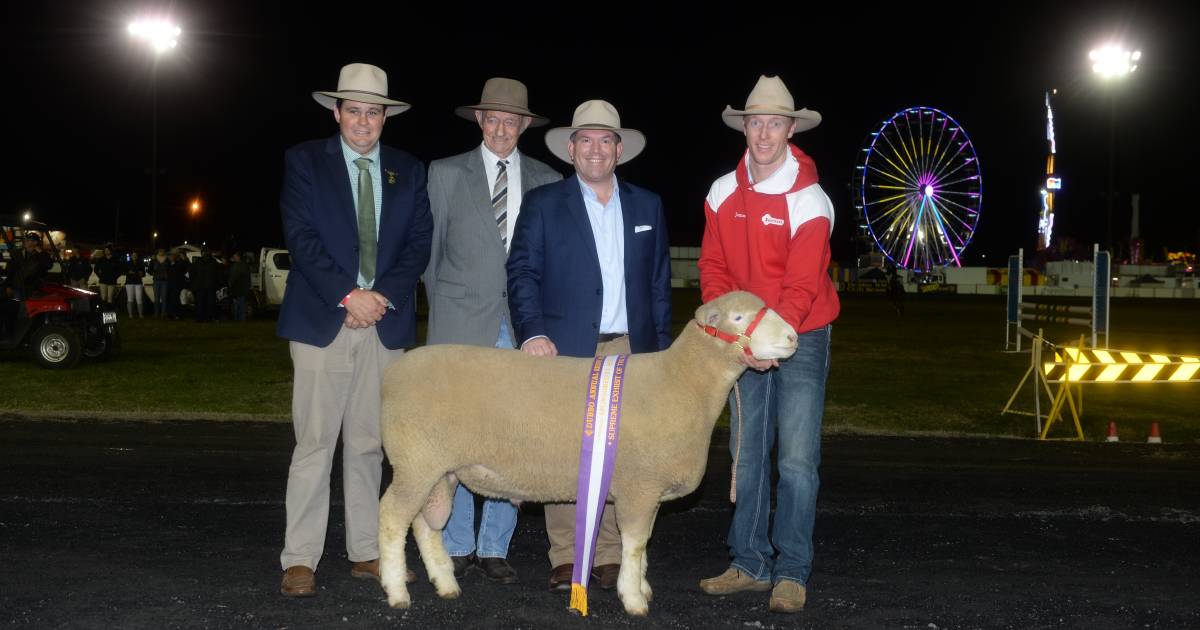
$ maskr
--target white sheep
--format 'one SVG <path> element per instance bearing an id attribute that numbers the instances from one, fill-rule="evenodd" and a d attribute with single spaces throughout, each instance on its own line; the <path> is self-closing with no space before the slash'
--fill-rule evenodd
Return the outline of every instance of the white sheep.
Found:
<path id="1" fill-rule="evenodd" d="M 593 360 L 589 358 L 535 357 L 518 352 L 468 346 L 434 345 L 408 352 L 388 369 L 383 386 L 381 419 L 383 444 L 393 469 L 393 478 L 380 503 L 381 580 L 391 607 L 406 608 L 412 603 L 406 584 L 405 541 L 410 523 L 428 574 L 440 597 L 451 599 L 460 595 L 451 560 L 443 545 L 441 530 L 448 519 L 456 479 L 478 494 L 517 501 L 556 502 L 575 501 L 585 392 Z M 646 615 L 652 592 L 646 580 L 646 548 L 659 502 L 687 495 L 697 488 L 705 471 L 712 430 L 735 381 L 746 368 L 738 359 L 744 345 L 758 359 L 783 359 L 794 353 L 797 336 L 792 327 L 751 293 L 733 292 L 700 307 L 680 336 L 663 352 L 631 355 L 627 362 L 618 444 L 609 497 L 614 504 L 623 547 L 617 592 L 629 615 Z M 748 339 L 739 335 L 761 316 Z M 727 340 L 712 335 L 718 328 Z"/>

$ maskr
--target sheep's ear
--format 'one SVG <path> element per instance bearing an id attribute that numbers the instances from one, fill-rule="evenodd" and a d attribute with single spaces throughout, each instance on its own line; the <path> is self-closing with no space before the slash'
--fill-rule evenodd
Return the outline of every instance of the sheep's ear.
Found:
<path id="1" fill-rule="evenodd" d="M 722 316 L 721 311 L 710 303 L 701 306 L 696 312 L 696 320 L 708 326 L 715 326 L 720 323 Z"/>
<path id="2" fill-rule="evenodd" d="M 714 309 L 706 316 L 706 324 L 710 326 L 717 326 L 721 322 L 722 316 L 721 312 Z"/>

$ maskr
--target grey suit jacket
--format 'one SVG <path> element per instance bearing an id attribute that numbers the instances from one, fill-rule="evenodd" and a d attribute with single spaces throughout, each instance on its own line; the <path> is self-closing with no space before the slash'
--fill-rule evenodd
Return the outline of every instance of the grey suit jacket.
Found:
<path id="1" fill-rule="evenodd" d="M 428 173 L 428 191 L 434 223 L 430 261 L 422 277 L 429 301 L 428 344 L 452 343 L 485 346 L 495 346 L 502 318 L 511 326 L 507 296 L 506 253 L 499 236 L 481 152 L 478 146 L 465 153 L 431 162 Z M 562 175 L 545 164 L 522 153 L 520 166 L 522 195 L 539 186 L 561 180 Z"/>

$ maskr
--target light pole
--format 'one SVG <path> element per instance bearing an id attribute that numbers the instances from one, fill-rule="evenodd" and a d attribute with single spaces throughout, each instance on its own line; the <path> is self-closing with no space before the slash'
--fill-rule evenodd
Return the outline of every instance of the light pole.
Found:
<path id="1" fill-rule="evenodd" d="M 169 19 L 159 18 L 137 19 L 128 25 L 128 32 L 130 36 L 150 47 L 153 55 L 151 73 L 152 125 L 151 202 L 151 234 L 157 234 L 157 191 L 158 169 L 158 138 L 157 77 L 159 57 L 175 48 L 182 29 Z"/>
<path id="2" fill-rule="evenodd" d="M 1142 55 L 1140 50 L 1129 51 L 1119 44 L 1109 44 L 1090 51 L 1089 58 L 1092 62 L 1092 70 L 1109 86 L 1110 108 L 1109 114 L 1108 187 L 1106 214 L 1106 246 L 1111 253 L 1113 248 L 1112 231 L 1112 212 L 1115 193 L 1115 126 L 1117 91 L 1117 82 L 1136 70 Z"/>

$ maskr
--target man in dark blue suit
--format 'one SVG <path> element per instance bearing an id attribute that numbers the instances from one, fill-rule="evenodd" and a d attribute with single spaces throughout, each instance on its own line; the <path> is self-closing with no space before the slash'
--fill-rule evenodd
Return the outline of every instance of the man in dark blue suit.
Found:
<path id="1" fill-rule="evenodd" d="M 406 111 L 410 105 L 387 97 L 387 76 L 381 69 L 364 63 L 343 66 L 336 92 L 313 92 L 314 100 L 332 110 L 341 132 L 334 137 L 302 143 L 287 151 L 281 201 L 284 233 L 293 263 L 278 321 L 278 334 L 289 340 L 294 366 L 293 419 L 296 441 L 289 473 L 286 501 L 287 524 L 281 564 L 284 570 L 281 593 L 299 597 L 316 595 L 314 572 L 323 552 L 328 520 L 330 471 L 339 433 L 343 441 L 346 547 L 353 577 L 378 579 L 378 506 L 383 457 L 379 426 L 380 384 L 384 368 L 415 343 L 415 286 L 429 259 L 432 224 L 423 165 L 411 155 L 378 143 L 386 117 Z"/>
<path id="2" fill-rule="evenodd" d="M 660 351 L 672 343 L 669 248 L 663 208 L 659 195 L 615 178 L 615 167 L 634 158 L 645 146 L 645 137 L 638 131 L 621 127 L 618 113 L 610 103 L 595 99 L 577 107 L 571 127 L 551 129 L 546 135 L 547 146 L 557 157 L 575 165 L 575 176 L 533 189 L 523 198 L 507 264 L 511 319 L 522 350 L 536 356 L 592 356 Z M 552 569 L 548 586 L 553 590 L 569 590 L 574 558 L 575 504 L 548 504 L 545 508 Z M 594 573 L 603 589 L 615 589 L 622 548 L 611 504 L 605 508 L 596 548 Z"/>

